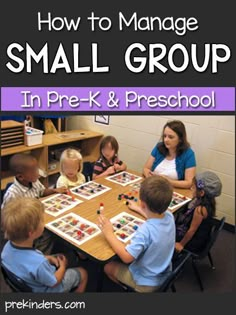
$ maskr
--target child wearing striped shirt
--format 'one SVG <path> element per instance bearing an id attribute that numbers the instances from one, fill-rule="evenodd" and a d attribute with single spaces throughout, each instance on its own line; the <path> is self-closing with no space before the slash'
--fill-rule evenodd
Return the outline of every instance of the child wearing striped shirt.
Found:
<path id="1" fill-rule="evenodd" d="M 125 163 L 118 158 L 118 155 L 119 145 L 115 137 L 111 136 L 105 136 L 101 142 L 100 147 L 100 157 L 95 163 L 93 173 L 93 179 L 114 174 L 114 173 L 126 170 L 127 167 Z"/>

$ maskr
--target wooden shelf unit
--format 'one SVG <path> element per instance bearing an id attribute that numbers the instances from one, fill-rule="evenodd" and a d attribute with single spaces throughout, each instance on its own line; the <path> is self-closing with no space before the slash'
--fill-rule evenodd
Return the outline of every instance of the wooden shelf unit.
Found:
<path id="1" fill-rule="evenodd" d="M 32 146 L 28 146 L 22 145 L 14 147 L 9 148 L 1 149 L 1 166 L 2 164 L 1 173 L 1 190 L 5 189 L 8 183 L 11 183 L 13 180 L 13 176 L 9 172 L 8 162 L 11 156 L 17 153 L 30 153 L 35 156 L 38 162 L 40 168 L 48 177 L 41 177 L 42 182 L 47 188 L 49 181 L 49 177 L 58 173 L 59 171 L 59 167 L 53 170 L 48 169 L 49 164 L 49 160 L 50 150 L 63 149 L 67 147 L 75 147 L 79 148 L 81 153 L 83 157 L 83 162 L 92 162 L 96 161 L 100 154 L 99 149 L 100 141 L 104 135 L 101 133 L 85 130 L 73 130 L 59 133 L 43 135 L 43 143 L 39 145 Z"/>

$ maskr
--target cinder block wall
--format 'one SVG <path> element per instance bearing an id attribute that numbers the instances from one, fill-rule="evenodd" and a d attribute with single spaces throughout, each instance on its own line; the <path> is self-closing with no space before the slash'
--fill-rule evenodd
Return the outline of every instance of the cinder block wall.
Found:
<path id="1" fill-rule="evenodd" d="M 110 116 L 110 123 L 108 126 L 95 123 L 94 116 L 72 116 L 68 118 L 67 123 L 69 130 L 78 129 L 85 129 L 103 132 L 106 135 L 110 134 L 116 137 L 120 146 L 119 154 L 120 158 L 126 162 L 129 168 L 140 172 L 151 151 L 160 138 L 163 126 L 168 120 L 177 119 L 181 120 L 185 124 L 187 131 L 188 139 L 196 155 L 197 161 L 197 172 L 208 170 L 216 172 L 223 182 L 223 193 L 217 200 L 217 215 L 220 217 L 225 215 L 228 223 L 235 225 L 235 129 L 235 119 L 231 116 L 195 116 Z"/>

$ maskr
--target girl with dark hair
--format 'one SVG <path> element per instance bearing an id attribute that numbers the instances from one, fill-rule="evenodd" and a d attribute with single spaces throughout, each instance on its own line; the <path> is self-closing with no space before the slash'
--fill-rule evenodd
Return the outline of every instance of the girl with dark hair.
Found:
<path id="1" fill-rule="evenodd" d="M 107 136 L 102 139 L 102 140 L 100 144 L 100 155 L 99 159 L 95 162 L 93 173 L 93 179 L 100 178 L 98 177 L 108 176 L 117 172 L 124 171 L 127 167 L 125 163 L 118 158 L 119 145 L 115 137 L 111 136 Z"/>
<path id="2" fill-rule="evenodd" d="M 216 203 L 215 198 L 221 194 L 222 186 L 221 180 L 219 178 L 215 173 L 208 171 L 201 173 L 197 174 L 193 181 L 192 187 L 194 199 L 190 203 L 185 211 L 180 213 L 176 220 L 176 245 L 175 247 L 178 252 L 182 250 L 185 246 L 189 250 L 196 251 L 201 250 L 205 244 L 208 238 L 211 228 L 212 224 L 212 219 L 215 215 L 216 207 Z"/>
<path id="3" fill-rule="evenodd" d="M 190 148 L 190 144 L 188 143 L 187 138 L 185 127 L 181 121 L 177 120 L 173 120 L 166 123 L 163 129 L 161 140 L 153 149 L 150 156 L 144 166 L 143 173 L 145 178 L 156 174 L 164 177 L 169 180 L 173 187 L 182 188 L 190 188 L 192 183 L 192 179 L 194 178 L 196 169 L 196 163 L 194 151 Z"/>

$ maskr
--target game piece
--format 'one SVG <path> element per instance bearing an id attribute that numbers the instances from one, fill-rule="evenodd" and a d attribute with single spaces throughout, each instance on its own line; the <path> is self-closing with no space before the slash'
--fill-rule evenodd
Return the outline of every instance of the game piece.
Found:
<path id="1" fill-rule="evenodd" d="M 125 242 L 129 241 L 133 236 L 136 232 L 137 229 L 143 224 L 144 220 L 125 212 L 122 212 L 116 216 L 110 219 L 110 220 L 113 225 L 114 232 L 116 236 L 120 241 Z"/>
<path id="2" fill-rule="evenodd" d="M 176 209 L 181 207 L 190 201 L 191 201 L 191 199 L 178 193 L 174 192 L 173 193 L 173 194 L 171 202 L 168 208 L 171 211 L 177 210 Z"/>
<path id="3" fill-rule="evenodd" d="M 117 184 L 119 184 L 123 186 L 125 186 L 137 181 L 141 180 L 142 178 L 142 177 L 135 175 L 125 171 L 121 172 L 114 175 L 106 177 L 106 179 Z"/>
<path id="4" fill-rule="evenodd" d="M 50 223 L 46 224 L 47 229 L 48 229 L 54 232 L 58 235 L 69 241 L 75 242 L 79 245 L 97 235 L 101 232 L 97 225 L 73 213 L 70 213 L 66 215 L 55 220 Z"/>
<path id="5" fill-rule="evenodd" d="M 110 190 L 111 188 L 97 183 L 93 181 L 90 181 L 86 183 L 77 187 L 71 188 L 72 193 L 73 193 L 78 196 L 86 199 L 89 200 Z"/>
<path id="6" fill-rule="evenodd" d="M 125 204 L 128 205 L 129 205 L 129 201 L 126 201 Z"/>
<path id="7" fill-rule="evenodd" d="M 104 205 L 101 201 L 100 206 L 100 211 L 103 211 L 104 209 Z"/>
<path id="8" fill-rule="evenodd" d="M 42 200 L 42 202 L 45 207 L 45 212 L 53 216 L 57 216 L 71 209 L 84 201 L 74 198 L 68 194 L 57 194 Z"/>
<path id="9" fill-rule="evenodd" d="M 97 210 L 97 214 L 100 214 L 101 213 L 100 210 Z"/>

